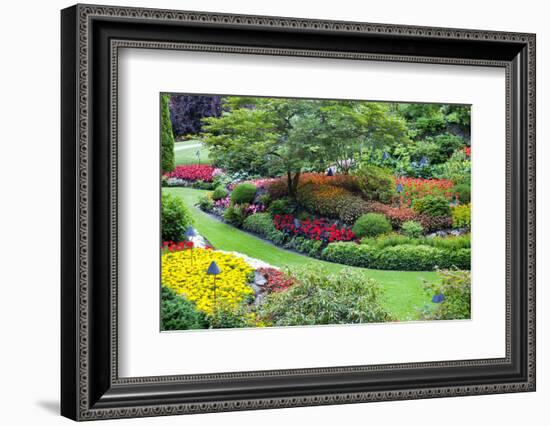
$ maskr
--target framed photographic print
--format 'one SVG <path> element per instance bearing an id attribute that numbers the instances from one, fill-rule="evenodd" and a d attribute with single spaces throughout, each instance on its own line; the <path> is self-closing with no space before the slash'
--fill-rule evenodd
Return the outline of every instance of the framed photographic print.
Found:
<path id="1" fill-rule="evenodd" d="M 535 391 L 535 35 L 529 34 L 84 5 L 62 10 L 62 415 L 77 420 L 132 417 L 528 391 Z"/>

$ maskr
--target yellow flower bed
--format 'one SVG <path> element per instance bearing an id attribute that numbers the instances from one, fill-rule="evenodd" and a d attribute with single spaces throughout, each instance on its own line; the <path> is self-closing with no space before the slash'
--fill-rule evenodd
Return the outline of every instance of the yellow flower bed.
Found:
<path id="1" fill-rule="evenodd" d="M 195 249 L 162 254 L 162 285 L 170 288 L 178 294 L 185 296 L 188 300 L 195 303 L 197 309 L 207 314 L 212 314 L 215 303 L 219 306 L 224 306 L 236 309 L 241 306 L 246 299 L 254 294 L 253 289 L 247 284 L 249 275 L 255 271 L 244 260 L 233 255 L 200 248 Z M 215 284 L 216 302 L 214 300 L 214 276 L 205 274 L 212 260 L 216 262 L 222 272 L 216 276 Z"/>

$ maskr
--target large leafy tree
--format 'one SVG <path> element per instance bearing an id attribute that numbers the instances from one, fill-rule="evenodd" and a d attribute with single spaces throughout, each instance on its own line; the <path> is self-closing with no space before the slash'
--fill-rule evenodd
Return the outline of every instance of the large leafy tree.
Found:
<path id="1" fill-rule="evenodd" d="M 171 171 L 174 169 L 174 139 L 170 115 L 169 107 L 170 95 L 166 94 L 162 94 L 161 97 L 161 165 L 163 173 Z"/>
<path id="2" fill-rule="evenodd" d="M 277 175 L 282 173 L 286 175 L 290 194 L 295 195 L 301 174 L 305 170 L 323 170 L 335 163 L 346 172 L 355 154 L 365 145 L 397 143 L 408 139 L 404 120 L 394 115 L 387 104 L 346 101 L 232 97 L 227 99 L 228 110 L 219 117 L 204 118 L 204 139 L 216 164 L 231 171 L 245 170 L 255 173 Z"/>

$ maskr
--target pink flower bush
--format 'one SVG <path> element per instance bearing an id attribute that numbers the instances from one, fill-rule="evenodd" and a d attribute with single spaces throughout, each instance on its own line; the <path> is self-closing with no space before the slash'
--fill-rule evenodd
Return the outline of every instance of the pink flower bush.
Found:
<path id="1" fill-rule="evenodd" d="M 245 210 L 245 213 L 247 216 L 253 214 L 260 213 L 265 211 L 265 206 L 262 204 L 249 204 Z"/>
<path id="2" fill-rule="evenodd" d="M 230 196 L 227 196 L 227 197 L 214 201 L 214 207 L 225 209 L 229 207 L 231 203 L 231 199 Z"/>
<path id="3" fill-rule="evenodd" d="M 197 181 L 212 182 L 215 169 L 211 166 L 207 165 L 180 165 L 175 168 L 172 172 L 169 172 L 164 175 L 168 178 L 174 178 L 181 179 L 189 181 Z"/>
<path id="4" fill-rule="evenodd" d="M 338 227 L 335 223 L 331 223 L 326 219 L 319 219 L 298 221 L 291 215 L 274 215 L 274 224 L 277 230 L 284 232 L 292 236 L 299 236 L 320 241 L 324 241 L 328 243 L 334 242 L 357 241 L 356 236 L 350 228 L 345 226 Z"/>

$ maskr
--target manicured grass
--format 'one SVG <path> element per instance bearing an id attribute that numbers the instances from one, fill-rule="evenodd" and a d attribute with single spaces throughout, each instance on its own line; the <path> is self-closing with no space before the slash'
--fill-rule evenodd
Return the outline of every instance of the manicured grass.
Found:
<path id="1" fill-rule="evenodd" d="M 239 252 L 264 261 L 272 265 L 280 267 L 287 266 L 302 266 L 316 264 L 321 264 L 330 272 L 337 273 L 346 266 L 315 259 L 277 247 L 261 239 L 219 221 L 203 212 L 195 205 L 200 197 L 209 192 L 188 188 L 163 188 L 163 190 L 178 196 L 188 205 L 194 220 L 194 226 L 200 234 L 207 238 L 216 249 Z M 430 298 L 422 289 L 423 280 L 432 281 L 437 280 L 436 272 L 383 271 L 355 267 L 368 276 L 378 281 L 385 289 L 384 305 L 400 320 L 414 319 L 419 308 L 426 304 L 431 304 Z"/>
<path id="2" fill-rule="evenodd" d="M 198 141 L 192 140 L 176 143 L 174 148 L 175 158 L 175 165 L 181 165 L 198 164 L 200 159 L 200 164 L 210 164 L 209 154 L 209 150 L 205 147 Z M 200 157 L 197 157 L 197 150 L 200 154 Z"/>

